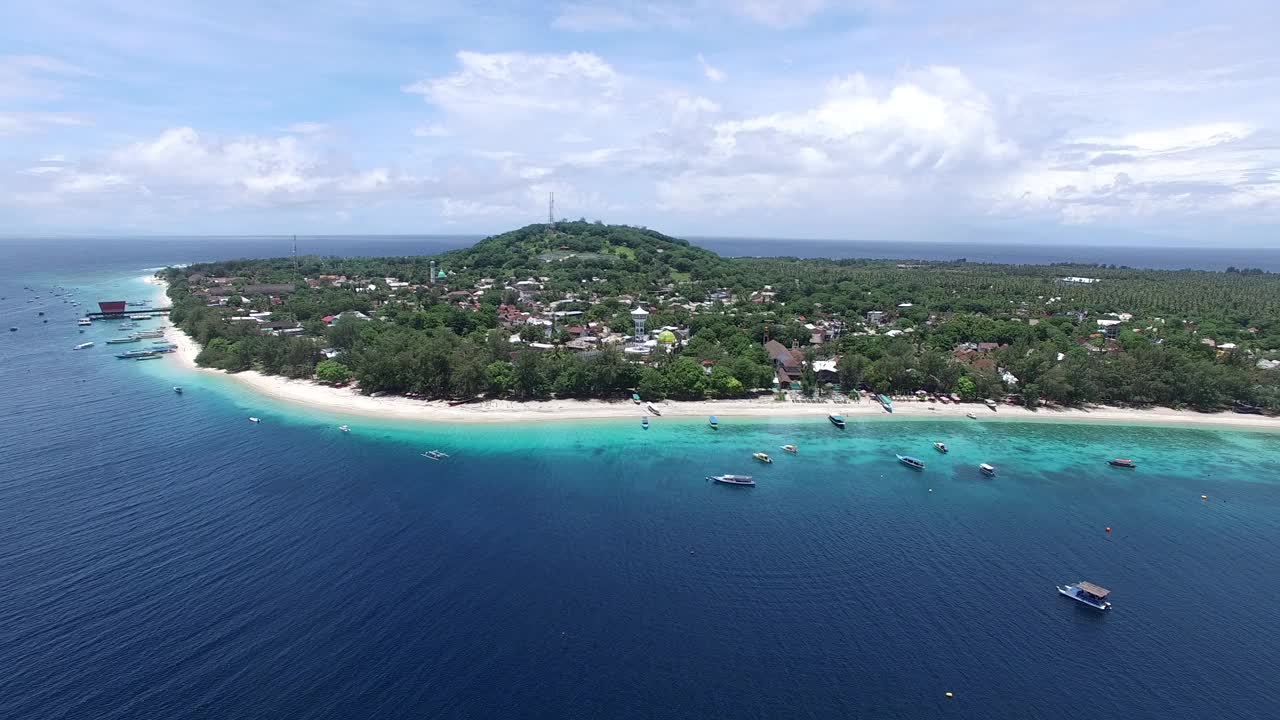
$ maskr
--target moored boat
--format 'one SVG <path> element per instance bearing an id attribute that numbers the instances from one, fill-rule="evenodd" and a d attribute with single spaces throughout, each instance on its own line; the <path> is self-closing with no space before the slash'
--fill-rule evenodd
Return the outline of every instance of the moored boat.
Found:
<path id="1" fill-rule="evenodd" d="M 829 414 L 828 418 L 831 423 L 838 428 L 843 429 L 846 427 L 846 422 L 842 415 L 836 414 Z"/>
<path id="2" fill-rule="evenodd" d="M 248 420 L 253 423 L 260 423 L 261 421 L 259 418 L 250 416 Z"/>
<path id="3" fill-rule="evenodd" d="M 341 425 L 337 427 L 341 432 L 345 433 L 349 433 L 351 431 L 350 430 L 349 426 L 345 425 Z"/>
<path id="4" fill-rule="evenodd" d="M 892 413 L 893 411 L 892 401 L 890 397 L 884 394 L 878 394 L 876 398 L 886 412 Z"/>
<path id="5" fill-rule="evenodd" d="M 122 353 L 115 355 L 119 359 L 134 359 L 134 360 L 146 357 L 151 357 L 157 355 L 152 351 L 131 351 Z"/>
<path id="6" fill-rule="evenodd" d="M 73 350 L 82 350 L 94 346 L 94 342 L 90 341 L 90 342 L 81 343 L 74 346 Z"/>
<path id="7" fill-rule="evenodd" d="M 651 403 L 645 405 L 649 412 L 653 413 L 656 416 L 661 416 L 661 412 Z"/>
<path id="8" fill-rule="evenodd" d="M 908 456 L 896 455 L 899 462 L 913 469 L 922 470 L 925 468 L 925 464 L 921 461 L 915 458 Z"/>
<path id="9" fill-rule="evenodd" d="M 716 416 L 710 416 L 708 419 L 708 424 L 710 428 L 714 430 L 718 429 L 718 421 Z"/>
<path id="10" fill-rule="evenodd" d="M 1116 458 L 1108 461 L 1108 464 L 1114 467 L 1129 469 L 1136 469 L 1136 463 L 1128 459 Z"/>
<path id="11" fill-rule="evenodd" d="M 88 317 L 78 319 L 77 324 L 80 326 L 91 326 L 92 322 Z"/>
<path id="12" fill-rule="evenodd" d="M 631 397 L 633 401 L 633 403 L 637 405 L 641 404 L 641 399 L 639 395 L 634 392 Z"/>
<path id="13" fill-rule="evenodd" d="M 753 478 L 749 476 L 726 474 L 727 475 L 711 476 L 706 479 L 722 484 L 744 486 L 753 486 L 756 484 Z"/>
<path id="14" fill-rule="evenodd" d="M 988 476 L 993 476 L 997 473 L 995 467 L 987 463 L 981 463 L 979 466 L 980 471 L 984 474 Z"/>
<path id="15" fill-rule="evenodd" d="M 149 353 L 144 355 L 133 358 L 135 360 L 156 360 L 161 359 L 161 355 L 153 353 Z"/>
<path id="16" fill-rule="evenodd" d="M 173 389 L 174 393 L 179 395 L 183 393 L 183 391 L 182 387 L 178 386 L 174 386 Z"/>
<path id="17" fill-rule="evenodd" d="M 786 452 L 794 454 L 798 453 L 798 449 L 795 445 L 788 444 L 780 447 Z"/>
<path id="18" fill-rule="evenodd" d="M 966 412 L 966 417 L 970 419 L 977 419 L 977 417 L 974 413 L 970 412 L 968 412 L 967 414 Z"/>
<path id="19" fill-rule="evenodd" d="M 773 462 L 770 456 L 765 453 L 761 452 L 756 452 L 751 456 L 756 460 L 765 464 L 770 464 Z"/>
<path id="20" fill-rule="evenodd" d="M 140 342 L 142 338 L 132 337 L 126 338 L 115 338 L 107 340 L 105 344 L 123 344 Z"/>
<path id="21" fill-rule="evenodd" d="M 647 416 L 642 418 L 642 428 L 645 430 L 649 429 L 649 419 Z"/>
<path id="22" fill-rule="evenodd" d="M 447 454 L 437 450 L 431 450 L 423 453 L 422 452 L 422 456 L 429 459 L 438 460 L 449 457 Z"/>
<path id="23" fill-rule="evenodd" d="M 933 445 L 934 449 L 941 453 L 945 454 L 949 451 L 945 443 L 941 442 L 934 442 Z"/>
<path id="24" fill-rule="evenodd" d="M 1085 581 L 1079 581 L 1075 583 L 1056 587 L 1059 593 L 1099 610 L 1109 610 L 1112 604 L 1105 599 L 1110 594 L 1110 590 Z"/>

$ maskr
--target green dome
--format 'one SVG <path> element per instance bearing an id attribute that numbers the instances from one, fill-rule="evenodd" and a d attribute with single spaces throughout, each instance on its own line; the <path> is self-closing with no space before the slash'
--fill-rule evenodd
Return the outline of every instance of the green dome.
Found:
<path id="1" fill-rule="evenodd" d="M 442 268 L 437 274 L 437 278 L 441 279 L 446 278 L 446 273 L 445 273 Z"/>
<path id="2" fill-rule="evenodd" d="M 657 340 L 661 343 L 672 343 L 676 342 L 676 336 L 670 330 L 664 330 L 658 335 Z"/>

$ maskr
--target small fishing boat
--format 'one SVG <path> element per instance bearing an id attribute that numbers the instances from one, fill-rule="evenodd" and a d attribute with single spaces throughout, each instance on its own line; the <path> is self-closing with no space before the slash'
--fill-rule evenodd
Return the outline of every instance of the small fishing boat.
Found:
<path id="1" fill-rule="evenodd" d="M 967 414 L 966 412 L 966 417 L 970 419 L 977 419 L 977 417 L 974 413 L 970 412 L 968 412 Z"/>
<path id="2" fill-rule="evenodd" d="M 107 340 L 105 344 L 123 344 L 140 342 L 142 338 L 132 337 L 125 338 L 115 338 Z"/>
<path id="3" fill-rule="evenodd" d="M 74 346 L 73 350 L 82 350 L 94 346 L 94 342 L 90 341 L 90 342 L 81 343 Z"/>
<path id="4" fill-rule="evenodd" d="M 635 393 L 633 393 L 631 397 L 634 403 L 634 404 L 638 405 L 641 404 L 641 399 L 639 395 Z"/>
<path id="5" fill-rule="evenodd" d="M 423 453 L 422 452 L 422 456 L 429 459 L 438 460 L 450 457 L 447 454 L 437 450 L 431 450 Z"/>
<path id="6" fill-rule="evenodd" d="M 648 410 L 656 416 L 661 416 L 661 412 L 651 403 L 646 405 Z"/>
<path id="7" fill-rule="evenodd" d="M 38 314 L 38 316 L 43 316 L 45 315 L 44 311 L 39 311 Z"/>
<path id="8" fill-rule="evenodd" d="M 714 430 L 718 429 L 718 421 L 716 416 L 710 416 L 708 419 L 708 424 L 710 428 Z"/>
<path id="9" fill-rule="evenodd" d="M 831 423 L 838 428 L 843 429 L 846 427 L 846 422 L 842 415 L 834 414 L 829 414 L 828 418 Z"/>
<path id="10" fill-rule="evenodd" d="M 780 447 L 785 451 L 794 454 L 798 453 L 798 450 L 796 446 L 791 444 L 787 444 Z"/>
<path id="11" fill-rule="evenodd" d="M 173 388 L 173 392 L 180 395 L 184 393 L 182 387 L 178 386 L 174 386 Z"/>
<path id="12" fill-rule="evenodd" d="M 994 476 L 996 473 L 996 468 L 988 463 L 983 463 L 979 465 L 980 471 L 985 475 L 990 476 Z"/>
<path id="13" fill-rule="evenodd" d="M 351 431 L 350 430 L 349 426 L 345 425 L 341 425 L 337 427 L 341 432 L 345 433 L 349 433 Z"/>
<path id="14" fill-rule="evenodd" d="M 647 416 L 642 418 L 642 428 L 645 430 L 649 429 L 649 420 Z"/>
<path id="15" fill-rule="evenodd" d="M 17 332 L 18 330 L 19 329 L 15 326 L 11 326 L 9 329 L 10 332 Z"/>
<path id="16" fill-rule="evenodd" d="M 92 322 L 88 317 L 78 319 L 77 324 L 80 326 L 91 326 Z"/>
<path id="17" fill-rule="evenodd" d="M 772 464 L 772 460 L 770 456 L 765 453 L 761 452 L 756 452 L 751 456 L 756 460 L 765 464 Z"/>
<path id="18" fill-rule="evenodd" d="M 904 465 L 916 470 L 922 470 L 925 468 L 925 464 L 921 461 L 915 458 L 908 456 L 896 455 L 898 461 Z"/>
<path id="19" fill-rule="evenodd" d="M 136 360 L 158 360 L 163 358 L 158 354 L 153 353 L 150 353 L 134 358 Z"/>
<path id="20" fill-rule="evenodd" d="M 119 359 L 132 359 L 134 360 L 157 355 L 152 351 L 146 350 L 148 351 L 131 351 L 115 355 Z"/>
<path id="21" fill-rule="evenodd" d="M 949 451 L 945 443 L 939 442 L 934 442 L 933 445 L 934 449 L 941 453 L 945 454 Z"/>
<path id="22" fill-rule="evenodd" d="M 1136 469 L 1136 463 L 1128 459 L 1117 458 L 1108 461 L 1109 466 L 1128 469 Z"/>
<path id="23" fill-rule="evenodd" d="M 893 411 L 892 401 L 890 397 L 884 394 L 880 394 L 875 396 L 886 412 L 892 413 Z"/>
<path id="24" fill-rule="evenodd" d="M 985 399 L 983 402 L 987 407 L 993 411 L 997 411 L 997 404 L 994 400 L 990 399 Z"/>
<path id="25" fill-rule="evenodd" d="M 1098 610 L 1109 610 L 1112 604 L 1104 599 L 1110 594 L 1110 590 L 1085 581 L 1079 581 L 1075 583 L 1056 587 L 1059 593 Z"/>
<path id="26" fill-rule="evenodd" d="M 711 476 L 706 479 L 723 484 L 743 486 L 753 486 L 756 484 L 753 478 L 749 476 L 727 474 L 718 476 Z"/>
<path id="27" fill-rule="evenodd" d="M 259 418 L 250 416 L 248 420 L 253 423 L 260 423 L 261 421 Z"/>

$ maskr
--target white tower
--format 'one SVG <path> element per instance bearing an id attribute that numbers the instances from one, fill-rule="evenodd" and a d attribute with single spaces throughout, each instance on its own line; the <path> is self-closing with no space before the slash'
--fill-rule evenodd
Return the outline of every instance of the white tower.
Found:
<path id="1" fill-rule="evenodd" d="M 641 307 L 638 307 L 631 312 L 634 326 L 634 337 L 638 339 L 645 337 L 645 325 L 650 313 Z"/>

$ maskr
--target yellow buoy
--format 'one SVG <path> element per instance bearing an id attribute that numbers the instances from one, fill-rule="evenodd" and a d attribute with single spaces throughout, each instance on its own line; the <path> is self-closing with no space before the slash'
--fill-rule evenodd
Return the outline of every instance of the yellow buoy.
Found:
<path id="1" fill-rule="evenodd" d="M 951 698 L 953 697 L 953 693 L 949 691 L 945 693 L 945 695 L 947 698 Z"/>

